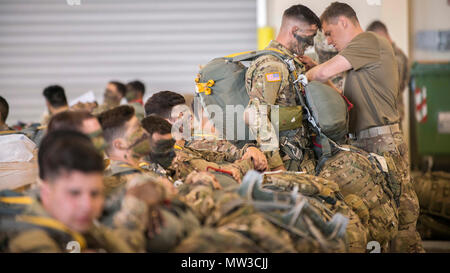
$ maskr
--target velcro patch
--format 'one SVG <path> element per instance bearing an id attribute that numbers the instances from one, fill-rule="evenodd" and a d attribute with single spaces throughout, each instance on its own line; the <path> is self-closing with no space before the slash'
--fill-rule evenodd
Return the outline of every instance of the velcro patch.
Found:
<path id="1" fill-rule="evenodd" d="M 266 76 L 266 80 L 269 82 L 277 82 L 281 81 L 281 78 L 280 73 L 276 72 L 278 73 L 268 73 L 264 76 Z"/>

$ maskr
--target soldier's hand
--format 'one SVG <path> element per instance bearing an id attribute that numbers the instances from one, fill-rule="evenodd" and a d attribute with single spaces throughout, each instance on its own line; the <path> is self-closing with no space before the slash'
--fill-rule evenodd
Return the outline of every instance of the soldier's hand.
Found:
<path id="1" fill-rule="evenodd" d="M 318 65 L 313 59 L 308 56 L 304 55 L 300 57 L 297 58 L 305 65 L 307 71 L 314 67 Z"/>
<path id="2" fill-rule="evenodd" d="M 248 147 L 246 151 L 242 158 L 243 160 L 250 159 L 251 159 L 253 163 L 256 170 L 261 172 L 265 171 L 268 167 L 268 163 L 267 159 L 264 154 L 258 148 L 254 147 Z"/>

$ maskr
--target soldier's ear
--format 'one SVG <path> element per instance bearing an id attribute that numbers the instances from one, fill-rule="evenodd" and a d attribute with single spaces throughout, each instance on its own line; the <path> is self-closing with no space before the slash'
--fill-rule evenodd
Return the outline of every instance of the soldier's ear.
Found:
<path id="1" fill-rule="evenodd" d="M 125 140 L 121 138 L 120 138 L 113 140 L 112 145 L 114 149 L 121 150 L 126 150 L 127 148 L 127 146 Z"/>

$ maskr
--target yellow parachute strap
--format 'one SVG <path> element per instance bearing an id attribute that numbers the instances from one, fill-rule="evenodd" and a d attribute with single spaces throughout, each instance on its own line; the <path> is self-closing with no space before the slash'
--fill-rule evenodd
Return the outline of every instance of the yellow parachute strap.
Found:
<path id="1" fill-rule="evenodd" d="M 13 204 L 28 205 L 32 204 L 33 200 L 29 197 L 25 196 L 18 196 L 16 197 L 2 197 L 0 198 L 0 202 L 9 204 Z"/>
<path id="2" fill-rule="evenodd" d="M 151 165 L 149 163 L 145 162 L 140 162 L 139 165 L 140 168 L 145 167 Z"/>
<path id="3" fill-rule="evenodd" d="M 33 216 L 29 215 L 19 215 L 15 217 L 17 221 L 25 222 L 40 226 L 46 227 L 54 229 L 65 232 L 66 233 L 71 235 L 80 245 L 81 249 L 85 249 L 87 246 L 86 240 L 84 238 L 81 234 L 72 230 L 66 226 L 62 223 L 54 219 L 46 217 Z"/>
<path id="4" fill-rule="evenodd" d="M 134 169 L 140 171 L 144 171 L 142 169 L 134 167 L 130 165 L 126 164 L 121 164 L 117 166 L 121 167 Z"/>
<path id="5" fill-rule="evenodd" d="M 8 130 L 4 131 L 0 131 L 0 135 L 12 134 L 17 133 L 19 133 L 17 131 L 13 130 Z"/>
<path id="6" fill-rule="evenodd" d="M 236 53 L 225 56 L 225 58 L 234 58 L 234 57 L 246 54 L 253 52 L 255 51 L 253 50 L 249 51 L 248 51 Z"/>
<path id="7" fill-rule="evenodd" d="M 178 150 L 182 150 L 184 149 L 180 146 L 176 144 L 174 144 L 174 148 Z"/>

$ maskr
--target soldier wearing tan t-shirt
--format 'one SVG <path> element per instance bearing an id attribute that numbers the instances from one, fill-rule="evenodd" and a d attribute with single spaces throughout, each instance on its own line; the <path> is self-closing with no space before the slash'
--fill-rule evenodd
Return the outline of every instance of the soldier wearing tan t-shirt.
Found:
<path id="1" fill-rule="evenodd" d="M 385 24 L 379 21 L 374 21 L 367 27 L 367 31 L 371 31 L 387 39 L 391 44 L 394 51 L 395 57 L 397 62 L 399 78 L 399 90 L 397 100 L 397 106 L 399 114 L 400 120 L 400 126 L 404 120 L 405 116 L 405 106 L 403 100 L 403 94 L 409 82 L 410 67 L 408 58 L 404 52 L 394 43 L 391 37 Z"/>
<path id="2" fill-rule="evenodd" d="M 419 205 L 417 196 L 412 187 L 407 157 L 407 148 L 398 124 L 399 116 L 396 103 L 398 94 L 398 69 L 393 49 L 388 40 L 371 32 L 364 32 L 360 25 L 355 12 L 349 5 L 344 3 L 333 2 L 324 12 L 321 16 L 322 27 L 329 44 L 332 44 L 340 53 L 323 64 L 314 67 L 306 73 L 308 80 L 326 81 L 338 73 L 347 72 L 344 88 L 344 93 L 355 106 L 350 112 L 350 122 L 349 129 L 353 139 L 352 144 L 368 152 L 378 154 L 395 163 L 390 171 L 391 175 L 401 182 L 401 196 L 396 200 L 399 210 L 399 229 L 397 237 L 392 242 L 393 250 L 397 252 L 423 252 L 420 236 L 416 230 L 416 224 L 419 213 Z"/>

